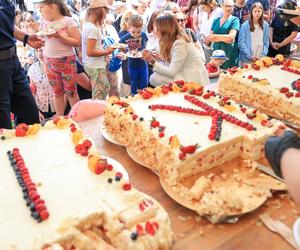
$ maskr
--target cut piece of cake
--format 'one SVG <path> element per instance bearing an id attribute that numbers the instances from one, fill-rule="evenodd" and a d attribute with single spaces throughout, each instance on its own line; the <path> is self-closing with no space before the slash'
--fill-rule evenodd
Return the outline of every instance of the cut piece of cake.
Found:
<path id="1" fill-rule="evenodd" d="M 45 126 L 20 124 L 15 130 L 1 130 L 0 153 L 0 198 L 2 202 L 0 208 L 0 249 L 28 250 L 61 249 L 95 250 L 102 249 L 170 249 L 172 244 L 172 234 L 169 217 L 157 201 L 133 188 L 130 183 L 126 172 L 122 167 L 117 167 L 114 160 L 100 155 L 92 140 L 84 135 L 79 126 L 69 119 L 57 118 L 55 120 L 47 122 Z M 136 230 L 137 225 L 143 225 L 151 222 L 158 226 L 154 233 L 151 231 L 140 234 Z M 138 209 L 141 203 L 148 204 L 147 209 Z M 149 234 L 156 248 L 148 244 Z M 122 240 L 122 246 L 117 240 Z"/>
<path id="2" fill-rule="evenodd" d="M 300 62 L 295 60 L 285 59 L 278 54 L 277 59 L 263 58 L 250 65 L 246 65 L 242 68 L 235 68 L 221 74 L 219 80 L 219 92 L 224 95 L 228 96 L 238 102 L 246 104 L 257 108 L 269 115 L 286 121 L 296 125 L 300 127 Z"/>

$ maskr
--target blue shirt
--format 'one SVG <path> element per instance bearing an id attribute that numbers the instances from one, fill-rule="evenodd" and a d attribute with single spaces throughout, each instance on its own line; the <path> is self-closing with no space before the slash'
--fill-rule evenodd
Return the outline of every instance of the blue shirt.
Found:
<path id="1" fill-rule="evenodd" d="M 15 46 L 14 31 L 14 26 L 15 12 L 14 1 L 10 0 L 0 0 L 0 36 L 1 40 L 0 45 L 0 50 L 2 50 L 10 48 L 14 46 Z"/>
<path id="2" fill-rule="evenodd" d="M 250 14 L 250 12 L 251 8 L 254 3 L 258 2 L 262 4 L 264 12 L 271 10 L 270 9 L 270 1 L 268 0 L 247 0 L 246 5 L 248 8 Z"/>
<path id="3" fill-rule="evenodd" d="M 136 38 L 132 37 L 130 33 L 128 33 L 121 37 L 120 42 L 121 43 L 126 43 L 128 46 L 129 50 L 133 50 L 137 48 L 138 48 L 138 51 L 140 51 L 146 48 L 146 44 L 148 40 L 146 33 L 142 32 L 141 36 L 138 38 Z M 128 58 L 129 67 L 139 68 L 142 67 L 146 67 L 147 65 L 147 64 L 143 59 L 139 58 Z"/>

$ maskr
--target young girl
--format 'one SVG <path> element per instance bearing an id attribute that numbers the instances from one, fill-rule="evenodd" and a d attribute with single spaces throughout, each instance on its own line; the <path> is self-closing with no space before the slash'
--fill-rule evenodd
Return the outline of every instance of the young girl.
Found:
<path id="1" fill-rule="evenodd" d="M 44 58 L 46 66 L 46 74 L 49 82 L 53 89 L 54 95 L 54 102 L 57 115 L 60 116 L 64 115 L 65 106 L 64 95 L 66 95 L 71 107 L 79 100 L 75 78 L 77 71 L 75 57 L 75 53 L 73 47 L 80 46 L 80 34 L 78 30 L 76 22 L 72 19 L 68 8 L 66 5 L 64 0 L 46 0 L 40 3 L 40 10 L 44 20 L 41 24 L 41 29 L 49 28 L 50 27 L 56 31 L 56 33 L 45 37 Z"/>
<path id="2" fill-rule="evenodd" d="M 30 86 L 40 112 L 40 120 L 42 121 L 46 118 L 52 117 L 55 113 L 55 109 L 53 99 L 53 93 L 52 89 L 47 80 L 45 73 L 46 66 L 44 62 L 43 52 L 42 49 L 38 49 L 35 51 L 35 55 L 38 60 L 37 62 L 33 63 L 30 67 L 28 71 L 28 75 L 30 79 Z"/>
<path id="3" fill-rule="evenodd" d="M 105 0 L 91 0 L 86 15 L 86 22 L 83 27 L 82 38 L 82 57 L 85 71 L 89 76 L 92 82 L 92 99 L 98 99 L 105 100 L 110 90 L 110 85 L 107 78 L 106 69 L 106 56 L 110 55 L 115 49 L 108 47 L 105 50 L 103 47 L 103 43 L 105 36 L 103 27 L 105 18 L 109 7 L 109 3 Z"/>
<path id="4" fill-rule="evenodd" d="M 254 61 L 259 58 L 268 55 L 269 39 L 269 25 L 263 18 L 263 6 L 258 2 L 252 5 L 250 13 L 250 19 L 242 24 L 239 35 L 238 39 L 239 55 L 239 64 L 242 65 L 249 62 Z"/>

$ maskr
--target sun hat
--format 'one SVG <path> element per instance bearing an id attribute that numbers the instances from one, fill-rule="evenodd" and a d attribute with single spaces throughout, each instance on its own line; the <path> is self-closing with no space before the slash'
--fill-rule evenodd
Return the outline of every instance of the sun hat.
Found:
<path id="1" fill-rule="evenodd" d="M 109 0 L 90 0 L 88 3 L 88 8 L 91 9 L 103 7 L 105 7 L 109 9 L 114 10 L 114 9 L 108 1 Z"/>
<path id="2" fill-rule="evenodd" d="M 223 50 L 217 50 L 213 51 L 211 58 L 214 59 L 222 59 L 227 60 L 228 58 Z"/>

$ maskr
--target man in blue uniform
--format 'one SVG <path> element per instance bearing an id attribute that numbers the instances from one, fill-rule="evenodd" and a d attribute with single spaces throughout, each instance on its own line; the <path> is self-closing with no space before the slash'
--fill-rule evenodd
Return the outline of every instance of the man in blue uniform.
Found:
<path id="1" fill-rule="evenodd" d="M 10 112 L 14 113 L 16 117 L 16 123 L 20 123 L 23 122 L 28 124 L 39 123 L 39 115 L 37 106 L 30 90 L 29 85 L 23 72 L 18 58 L 16 52 L 15 39 L 22 41 L 25 47 L 27 43 L 34 48 L 39 48 L 43 45 L 43 41 L 35 35 L 29 36 L 14 25 L 15 11 L 15 4 L 14 0 L 0 0 L 0 128 L 5 128 L 9 129 L 12 127 L 10 117 Z"/>

